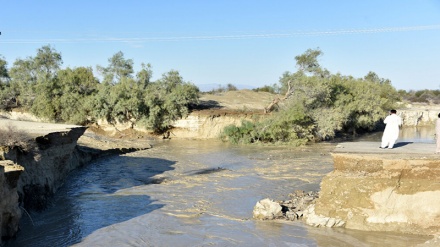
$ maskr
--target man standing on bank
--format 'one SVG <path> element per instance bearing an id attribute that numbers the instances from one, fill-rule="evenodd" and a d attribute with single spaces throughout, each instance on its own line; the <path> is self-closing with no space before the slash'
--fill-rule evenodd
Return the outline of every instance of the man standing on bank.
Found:
<path id="1" fill-rule="evenodd" d="M 385 118 L 384 122 L 386 125 L 382 138 L 382 140 L 380 148 L 384 149 L 385 148 L 392 149 L 399 136 L 399 129 L 402 124 L 402 120 L 401 117 L 396 115 L 397 111 L 393 109 L 394 110 L 391 110 L 389 115 Z"/>
<path id="2" fill-rule="evenodd" d="M 437 154 L 440 153 L 440 112 L 438 115 L 438 120 L 437 118 L 435 128 L 436 134 L 435 132 L 436 144 L 436 152 Z"/>

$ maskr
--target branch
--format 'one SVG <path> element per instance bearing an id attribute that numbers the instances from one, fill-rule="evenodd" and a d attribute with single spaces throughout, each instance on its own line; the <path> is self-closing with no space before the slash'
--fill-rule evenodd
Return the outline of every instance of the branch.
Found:
<path id="1" fill-rule="evenodd" d="M 264 113 L 270 113 L 273 109 L 276 104 L 277 107 L 279 102 L 287 99 L 293 94 L 294 90 L 291 89 L 291 81 L 290 79 L 287 83 L 288 85 L 288 89 L 285 95 L 282 99 L 278 98 L 276 98 L 265 108 L 264 109 Z"/>

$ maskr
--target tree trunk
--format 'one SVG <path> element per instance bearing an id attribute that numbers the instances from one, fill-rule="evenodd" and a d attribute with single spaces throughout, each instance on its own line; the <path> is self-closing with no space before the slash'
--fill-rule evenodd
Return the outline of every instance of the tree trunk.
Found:
<path id="1" fill-rule="evenodd" d="M 278 98 L 275 98 L 268 106 L 264 108 L 264 113 L 269 113 L 273 110 L 275 105 L 278 106 L 278 103 L 281 101 L 285 100 L 293 94 L 293 90 L 291 89 L 290 80 L 288 82 L 288 89 L 285 95 L 282 99 Z"/>

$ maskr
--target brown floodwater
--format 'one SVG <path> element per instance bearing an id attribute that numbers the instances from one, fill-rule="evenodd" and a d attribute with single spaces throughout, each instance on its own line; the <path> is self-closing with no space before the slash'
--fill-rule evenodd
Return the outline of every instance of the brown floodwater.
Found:
<path id="1" fill-rule="evenodd" d="M 319 184 L 323 176 L 332 170 L 332 161 L 329 153 L 337 143 L 324 143 L 302 147 L 278 146 L 240 146 L 209 140 L 170 140 L 156 143 L 152 149 L 101 159 L 73 173 L 53 199 L 48 209 L 41 213 L 31 212 L 30 217 L 24 215 L 17 239 L 7 242 L 7 246 L 190 246 L 413 246 L 426 242 L 430 237 L 386 232 L 367 232 L 344 229 L 314 228 L 299 222 L 271 221 L 259 221 L 252 219 L 252 211 L 257 201 L 266 198 L 277 200 L 289 199 L 288 194 L 296 190 L 319 190 Z M 402 141 L 433 142 L 433 128 L 402 130 Z M 381 132 L 360 138 L 359 140 L 380 141 Z"/>

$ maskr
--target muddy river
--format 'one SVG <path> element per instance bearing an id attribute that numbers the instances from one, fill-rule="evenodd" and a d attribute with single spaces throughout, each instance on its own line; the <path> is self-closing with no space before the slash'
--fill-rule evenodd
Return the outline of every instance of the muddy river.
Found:
<path id="1" fill-rule="evenodd" d="M 332 170 L 332 161 L 329 153 L 337 143 L 324 143 L 297 148 L 286 146 L 236 146 L 216 141 L 170 140 L 156 143 L 152 149 L 99 160 L 73 173 L 53 199 L 48 209 L 41 213 L 30 212 L 30 216 L 24 215 L 20 232 L 15 240 L 9 241 L 6 246 L 213 246 L 413 246 L 427 241 L 430 237 L 381 232 L 366 232 L 342 229 L 330 229 L 309 227 L 300 222 L 270 221 L 257 221 L 252 219 L 252 211 L 257 201 L 268 197 L 277 200 L 288 199 L 288 195 L 296 190 L 319 190 L 319 184 L 323 176 Z M 401 141 L 434 142 L 432 128 L 412 128 L 402 131 Z M 379 142 L 381 132 L 359 139 Z"/>

